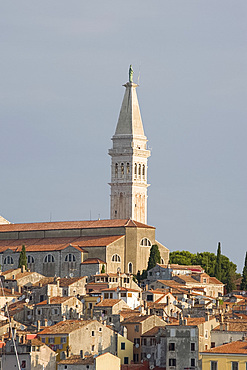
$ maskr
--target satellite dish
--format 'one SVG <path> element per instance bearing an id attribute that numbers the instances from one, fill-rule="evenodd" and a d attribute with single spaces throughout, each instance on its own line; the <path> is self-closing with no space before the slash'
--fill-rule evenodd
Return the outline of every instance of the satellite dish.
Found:
<path id="1" fill-rule="evenodd" d="M 24 330 L 25 329 L 24 325 L 20 325 L 20 330 Z"/>
<path id="2" fill-rule="evenodd" d="M 154 369 L 154 365 L 150 365 L 149 369 L 150 368 L 152 370 Z"/>
<path id="3" fill-rule="evenodd" d="M 135 345 L 136 348 L 139 348 L 139 344 L 137 342 Z"/>
<path id="4" fill-rule="evenodd" d="M 185 298 L 182 298 L 182 302 L 185 302 L 186 301 Z"/>
<path id="5" fill-rule="evenodd" d="M 117 294 L 118 294 L 120 289 L 119 288 L 118 286 L 116 292 L 117 290 Z"/>
<path id="6" fill-rule="evenodd" d="M 85 300 L 83 299 L 81 299 L 81 303 L 84 304 L 85 302 Z"/>
<path id="7" fill-rule="evenodd" d="M 138 310 L 139 310 L 140 313 L 142 311 L 142 307 L 140 306 Z"/>
<path id="8" fill-rule="evenodd" d="M 15 298 L 14 297 L 11 301 L 13 304 L 15 302 Z"/>
<path id="9" fill-rule="evenodd" d="M 97 303 L 98 303 L 102 300 L 101 299 L 99 296 L 97 299 Z"/>
<path id="10" fill-rule="evenodd" d="M 174 299 L 173 304 L 176 305 L 177 303 L 176 299 L 175 301 Z"/>
<path id="11" fill-rule="evenodd" d="M 151 354 L 147 354 L 147 358 L 150 359 L 151 358 Z"/>
<path id="12" fill-rule="evenodd" d="M 117 272 L 121 272 L 121 268 L 119 266 L 117 269 Z"/>
<path id="13" fill-rule="evenodd" d="M 29 299 L 27 297 L 25 300 L 26 303 L 29 303 Z"/>
<path id="14" fill-rule="evenodd" d="M 107 320 L 108 318 L 108 316 L 106 314 L 104 317 L 104 320 Z"/>
<path id="15" fill-rule="evenodd" d="M 31 314 L 30 316 L 29 314 L 27 317 L 28 320 L 31 320 L 32 318 Z"/>
<path id="16" fill-rule="evenodd" d="M 96 318 L 97 317 L 93 316 L 93 320 L 96 320 Z"/>
<path id="17" fill-rule="evenodd" d="M 48 326 L 51 326 L 52 325 L 52 321 L 50 320 L 47 322 Z"/>
<path id="18" fill-rule="evenodd" d="M 69 276 L 71 278 L 75 275 L 72 273 L 70 273 Z"/>
<path id="19" fill-rule="evenodd" d="M 21 299 L 22 297 L 22 301 L 25 297 L 25 295 L 22 295 Z"/>

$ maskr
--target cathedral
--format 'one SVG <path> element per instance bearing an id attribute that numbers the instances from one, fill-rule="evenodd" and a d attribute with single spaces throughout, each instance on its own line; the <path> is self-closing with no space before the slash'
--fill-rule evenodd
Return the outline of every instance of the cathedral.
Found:
<path id="1" fill-rule="evenodd" d="M 115 132 L 112 138 L 112 148 L 108 151 L 111 158 L 111 183 L 110 216 L 109 220 L 28 223 L 12 224 L 0 216 L 0 263 L 2 267 L 2 271 L 17 268 L 21 249 L 25 244 L 28 268 L 46 276 L 84 276 L 99 272 L 104 264 L 107 273 L 123 272 L 136 274 L 138 270 L 146 269 L 151 247 L 153 244 L 157 244 L 160 251 L 162 264 L 167 264 L 169 259 L 169 250 L 155 239 L 155 227 L 147 225 L 147 190 L 148 186 L 147 179 L 147 163 L 150 152 L 147 148 L 147 139 L 144 132 L 136 90 L 138 86 L 132 81 L 133 71 L 130 65 L 129 80 L 124 86 L 125 92 Z"/>

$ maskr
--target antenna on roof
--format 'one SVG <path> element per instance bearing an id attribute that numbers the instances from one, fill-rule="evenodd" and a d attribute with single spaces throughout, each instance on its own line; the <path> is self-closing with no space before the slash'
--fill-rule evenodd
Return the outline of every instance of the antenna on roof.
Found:
<path id="1" fill-rule="evenodd" d="M 100 212 L 98 215 L 98 220 L 100 220 Z"/>
<path id="2" fill-rule="evenodd" d="M 52 212 L 50 210 L 50 223 L 52 219 Z"/>

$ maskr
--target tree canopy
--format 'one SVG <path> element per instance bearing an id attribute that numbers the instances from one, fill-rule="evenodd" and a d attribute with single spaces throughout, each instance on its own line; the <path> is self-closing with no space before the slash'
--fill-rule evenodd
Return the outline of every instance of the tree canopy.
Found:
<path id="1" fill-rule="evenodd" d="M 26 270 L 27 268 L 27 264 L 26 249 L 24 244 L 22 247 L 22 249 L 19 257 L 19 261 L 18 266 L 20 268 L 23 266 L 25 266 Z"/>
<path id="2" fill-rule="evenodd" d="M 156 266 L 156 264 L 161 262 L 161 258 L 159 249 L 157 245 L 155 244 L 151 246 L 150 253 L 148 264 L 147 270 L 149 270 Z"/>
<path id="3" fill-rule="evenodd" d="M 170 253 L 170 263 L 174 264 L 191 265 L 200 265 L 205 271 L 211 277 L 215 276 L 215 267 L 217 259 L 216 255 L 214 253 L 206 252 L 202 252 L 194 254 L 187 251 L 175 251 Z M 226 288 L 228 292 L 233 291 L 231 290 L 235 289 L 234 281 L 236 277 L 236 271 L 237 267 L 234 263 L 229 260 L 230 259 L 222 254 L 220 255 L 221 273 L 221 277 L 220 281 L 225 284 L 226 284 Z"/>

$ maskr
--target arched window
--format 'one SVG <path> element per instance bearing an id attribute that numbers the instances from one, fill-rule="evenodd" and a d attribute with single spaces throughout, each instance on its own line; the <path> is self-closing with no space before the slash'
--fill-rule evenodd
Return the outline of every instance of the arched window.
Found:
<path id="1" fill-rule="evenodd" d="M 118 177 L 118 163 L 116 163 L 115 166 L 115 177 Z"/>
<path id="2" fill-rule="evenodd" d="M 123 178 L 124 175 L 124 163 L 121 163 L 121 174 Z"/>
<path id="3" fill-rule="evenodd" d="M 13 263 L 13 258 L 11 256 L 7 256 L 6 258 L 5 256 L 4 263 L 5 264 L 13 264 L 14 262 Z"/>
<path id="4" fill-rule="evenodd" d="M 132 262 L 129 262 L 128 267 L 128 272 L 131 273 L 133 272 L 133 266 Z"/>
<path id="5" fill-rule="evenodd" d="M 27 258 L 27 263 L 34 263 L 34 259 L 33 256 L 28 255 Z"/>
<path id="6" fill-rule="evenodd" d="M 130 167 L 129 163 L 127 163 L 126 168 L 126 172 L 128 175 L 130 171 Z"/>
<path id="7" fill-rule="evenodd" d="M 142 168 L 142 175 L 145 180 L 145 165 L 143 165 Z"/>
<path id="8" fill-rule="evenodd" d="M 163 258 L 161 258 L 161 264 L 164 265 L 165 263 L 165 262 Z"/>
<path id="9" fill-rule="evenodd" d="M 73 254 L 69 253 L 70 254 L 67 254 L 65 258 L 65 262 L 75 262 L 76 260 L 75 256 Z"/>
<path id="10" fill-rule="evenodd" d="M 151 241 L 147 238 L 143 238 L 140 243 L 141 246 L 152 246 L 152 245 Z"/>
<path id="11" fill-rule="evenodd" d="M 135 163 L 134 170 L 134 175 L 137 176 L 137 163 Z"/>
<path id="12" fill-rule="evenodd" d="M 53 255 L 49 254 L 47 255 L 46 255 L 44 259 L 44 263 L 54 263 L 54 259 Z"/>
<path id="13" fill-rule="evenodd" d="M 121 262 L 121 259 L 119 255 L 118 254 L 114 254 L 112 257 L 112 262 Z"/>
<path id="14" fill-rule="evenodd" d="M 139 164 L 139 168 L 138 175 L 141 176 L 141 164 Z"/>

